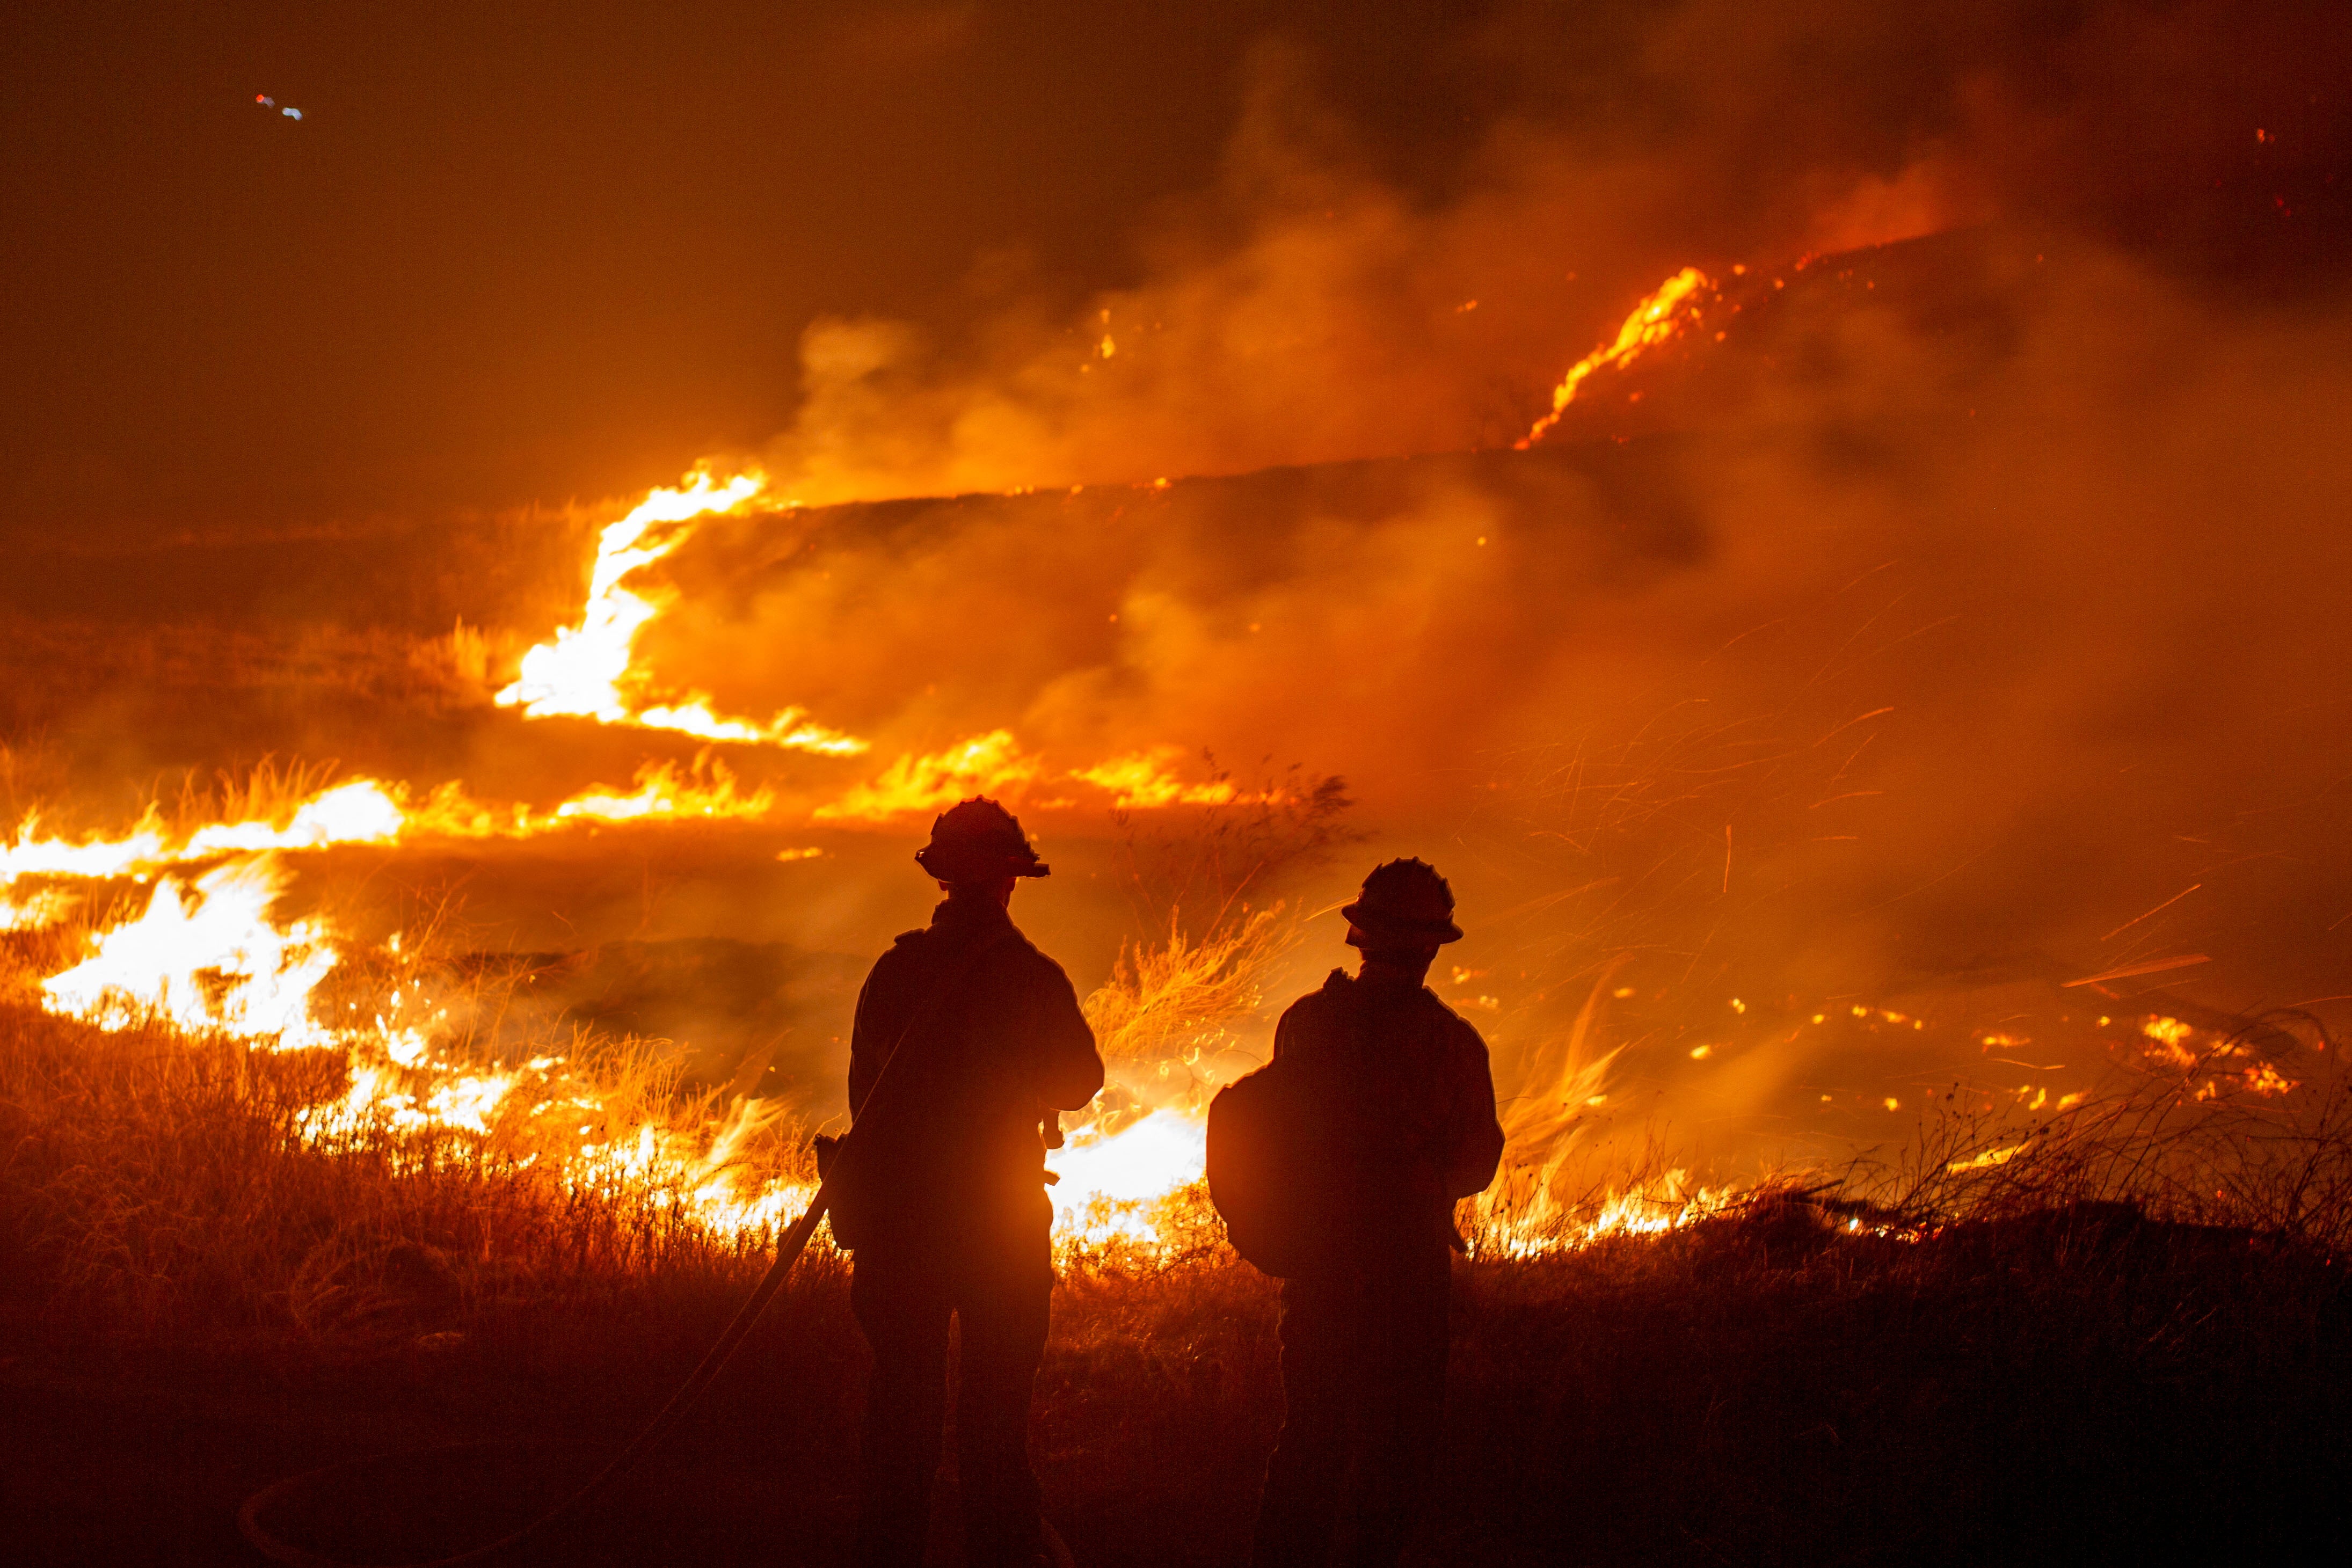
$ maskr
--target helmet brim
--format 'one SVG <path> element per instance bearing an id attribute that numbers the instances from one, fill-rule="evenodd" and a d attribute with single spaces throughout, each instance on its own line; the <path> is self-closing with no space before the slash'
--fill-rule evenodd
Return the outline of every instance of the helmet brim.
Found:
<path id="1" fill-rule="evenodd" d="M 1017 853 L 1005 851 L 933 844 L 916 852 L 914 858 L 919 865 L 937 880 L 950 883 L 993 881 L 1004 877 L 1046 877 L 1052 869 L 1028 849 Z"/>
<path id="2" fill-rule="evenodd" d="M 1360 901 L 1341 908 L 1342 916 L 1352 925 L 1370 935 L 1416 942 L 1435 942 L 1442 945 L 1460 940 L 1465 936 L 1462 928 L 1449 918 L 1438 920 L 1418 920 L 1371 909 Z"/>

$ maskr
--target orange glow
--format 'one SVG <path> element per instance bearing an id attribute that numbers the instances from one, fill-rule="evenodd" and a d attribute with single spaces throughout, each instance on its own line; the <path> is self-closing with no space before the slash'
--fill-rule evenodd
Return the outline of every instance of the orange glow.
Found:
<path id="1" fill-rule="evenodd" d="M 614 823 L 650 820 L 741 820 L 765 817 L 773 810 L 773 795 L 764 786 L 746 796 L 739 790 L 733 774 L 722 765 L 704 758 L 684 775 L 671 763 L 646 764 L 636 772 L 636 790 L 625 796 L 599 788 L 582 792 L 559 804 L 544 821 L 551 824 L 583 820 Z"/>
<path id="2" fill-rule="evenodd" d="M 1664 281 L 1625 319 L 1613 342 L 1600 346 L 1572 366 L 1553 392 L 1551 407 L 1514 446 L 1523 449 L 1541 440 L 1559 422 L 1588 378 L 1604 367 L 1622 369 L 1653 348 L 1678 334 L 1700 316 L 1700 302 L 1696 297 L 1717 288 L 1714 281 L 1696 267 L 1685 267 Z"/>
<path id="3" fill-rule="evenodd" d="M 1747 1187 L 1694 1186 L 1686 1170 L 1675 1168 L 1656 1178 L 1610 1193 L 1580 1216 L 1571 1213 L 1555 1193 L 1549 1170 L 1531 1185 L 1523 1181 L 1501 1181 L 1470 1204 L 1474 1216 L 1469 1240 L 1471 1255 L 1480 1258 L 1524 1258 L 1589 1245 L 1614 1237 L 1660 1234 L 1735 1208 L 1752 1196 Z"/>
<path id="4" fill-rule="evenodd" d="M 284 821 L 247 821 L 206 823 L 180 834 L 167 830 L 152 809 L 126 834 L 72 841 L 38 837 L 38 818 L 26 818 L 14 842 L 0 842 L 0 930 L 55 923 L 68 901 L 56 889 L 19 898 L 16 884 L 25 881 L 75 881 L 147 875 L 169 867 L 268 852 L 295 852 L 352 845 L 390 845 L 424 839 L 529 838 L 591 822 L 616 823 L 649 820 L 759 820 L 773 813 L 776 800 L 766 787 L 745 793 L 729 769 L 705 754 L 684 770 L 667 761 L 640 767 L 628 794 L 593 784 L 542 812 L 520 803 L 498 810 L 472 799 L 453 780 L 413 803 L 405 785 L 360 778 L 321 790 L 299 802 Z"/>
<path id="5" fill-rule="evenodd" d="M 347 954 L 348 942 L 323 915 L 286 919 L 272 912 L 288 880 L 277 851 L 238 856 L 194 879 L 165 874 L 137 915 L 92 936 L 87 956 L 41 983 L 42 1006 L 110 1029 L 159 1021 L 192 1033 L 233 1035 L 275 1051 L 341 1050 L 351 1064 L 348 1086 L 341 1097 L 304 1111 L 301 1126 L 311 1139 L 327 1144 L 377 1125 L 397 1132 L 447 1132 L 521 1138 L 568 1183 L 579 1186 L 659 1178 L 679 1186 L 698 1218 L 726 1232 L 772 1225 L 807 1202 L 807 1187 L 785 1181 L 751 1182 L 740 1176 L 736 1156 L 743 1142 L 768 1119 L 760 1101 L 740 1100 L 716 1128 L 681 1126 L 567 1071 L 564 1058 L 548 1055 L 513 1068 L 490 1068 L 442 1057 L 433 1043 L 438 1011 L 396 987 L 381 999 L 372 1023 L 331 1029 L 313 1016 L 313 993 Z M 654 775 L 646 781 L 656 798 L 676 780 Z M 383 956 L 398 957 L 397 936 Z"/>

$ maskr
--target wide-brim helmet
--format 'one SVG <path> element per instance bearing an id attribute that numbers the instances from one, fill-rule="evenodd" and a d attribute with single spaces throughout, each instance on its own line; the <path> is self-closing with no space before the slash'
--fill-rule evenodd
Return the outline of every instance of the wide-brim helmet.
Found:
<path id="1" fill-rule="evenodd" d="M 935 820 L 929 843 L 915 853 L 916 862 L 935 879 L 948 883 L 992 882 L 1007 876 L 1043 877 L 1050 874 L 1050 867 L 1040 860 L 1013 815 L 993 800 L 975 797 L 952 807 Z"/>
<path id="2" fill-rule="evenodd" d="M 1453 918 L 1454 900 L 1448 883 L 1433 867 L 1416 858 L 1393 860 L 1374 869 L 1366 878 L 1358 899 L 1342 909 L 1343 917 L 1368 936 L 1412 943 L 1433 942 L 1441 945 L 1461 939 L 1465 934 Z"/>

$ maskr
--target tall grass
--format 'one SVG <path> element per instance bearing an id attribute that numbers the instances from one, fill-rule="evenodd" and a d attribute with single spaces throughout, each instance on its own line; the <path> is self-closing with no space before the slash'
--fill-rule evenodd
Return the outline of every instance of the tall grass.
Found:
<path id="1" fill-rule="evenodd" d="M 1887 1164 L 1782 1176 L 1732 1193 L 1696 1190 L 1655 1146 L 1633 1169 L 1557 1160 L 1521 1172 L 1549 1193 L 1559 1250 L 1482 1249 L 1461 1268 L 1447 1433 L 1423 1563 L 2082 1562 L 2167 1541 L 2211 1556 L 2235 1546 L 2289 1560 L 2336 1539 L 2306 1515 L 2345 1474 L 2352 1338 L 2340 1271 L 2347 1112 L 2339 1088 L 2311 1082 L 2284 1101 L 2197 1101 L 2199 1080 L 2175 1073 L 2032 1128 L 1953 1115 Z M 330 1051 L 282 1052 L 151 1027 L 102 1030 L 31 1007 L 20 989 L 0 1004 L 0 1307 L 14 1343 L 71 1358 L 266 1365 L 288 1399 L 402 1414 L 403 1444 L 520 1427 L 605 1443 L 658 1405 L 764 1266 L 763 1237 L 714 1229 L 686 1199 L 690 1172 L 557 1179 L 523 1122 L 471 1134 L 361 1123 L 320 1137 L 315 1113 L 344 1092 L 351 1066 Z M 1274 1283 L 1232 1258 L 1197 1183 L 1159 1205 L 1161 1245 L 1106 1244 L 1066 1258 L 1037 1402 L 1036 1452 L 1052 1513 L 1087 1563 L 1210 1564 L 1239 1559 L 1280 1406 Z M 846 1533 L 861 1353 L 838 1257 L 820 1248 L 679 1450 L 562 1561 L 770 1561 L 781 1529 L 814 1561 L 835 1557 Z M 724 1108 L 682 1092 L 642 1046 L 576 1042 L 574 1070 L 627 1113 L 707 1128 Z M 799 1159 L 797 1130 L 772 1126 L 740 1141 L 759 1160 Z M 1599 1225 L 1614 1207 L 1660 1228 Z"/>

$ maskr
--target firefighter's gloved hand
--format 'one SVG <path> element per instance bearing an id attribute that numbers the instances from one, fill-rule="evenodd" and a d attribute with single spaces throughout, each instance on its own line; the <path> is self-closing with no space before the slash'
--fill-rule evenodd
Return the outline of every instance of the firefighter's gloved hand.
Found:
<path id="1" fill-rule="evenodd" d="M 1058 1110 L 1046 1110 L 1040 1118 L 1040 1132 L 1045 1148 L 1050 1151 L 1065 1146 L 1066 1139 L 1059 1121 L 1060 1113 Z M 1057 1173 L 1047 1171 L 1045 1175 L 1045 1181 L 1049 1186 L 1057 1185 L 1060 1178 Z"/>

